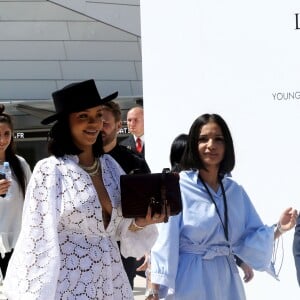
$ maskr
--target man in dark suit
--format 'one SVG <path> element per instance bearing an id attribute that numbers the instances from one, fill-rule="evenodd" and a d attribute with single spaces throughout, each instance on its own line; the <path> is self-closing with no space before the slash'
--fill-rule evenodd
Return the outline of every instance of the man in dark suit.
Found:
<path id="1" fill-rule="evenodd" d="M 144 157 L 145 151 L 144 130 L 144 112 L 142 107 L 140 106 L 135 106 L 128 111 L 127 116 L 127 125 L 130 133 L 131 133 L 127 138 L 120 142 L 120 144 L 125 146 L 128 148 L 133 150 Z"/>
<path id="2" fill-rule="evenodd" d="M 297 219 L 297 223 L 295 229 L 293 244 L 293 252 L 295 263 L 295 265 L 297 273 L 297 277 L 299 286 L 300 286 L 300 214 Z"/>
<path id="3" fill-rule="evenodd" d="M 118 144 L 117 139 L 118 133 L 122 126 L 121 113 L 120 107 L 116 102 L 110 101 L 102 106 L 103 120 L 102 138 L 103 142 L 103 146 L 104 152 L 109 154 L 117 161 L 126 174 L 133 173 L 150 173 L 150 169 L 143 157 L 137 154 L 132 150 L 124 146 Z M 132 288 L 133 288 L 134 284 L 134 278 L 136 273 L 137 263 L 136 258 L 132 257 L 125 258 L 121 256 L 125 270 Z"/>

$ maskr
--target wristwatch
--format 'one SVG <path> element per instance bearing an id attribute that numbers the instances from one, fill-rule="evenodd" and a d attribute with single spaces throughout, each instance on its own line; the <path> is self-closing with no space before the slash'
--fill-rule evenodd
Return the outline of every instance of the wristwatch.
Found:
<path id="1" fill-rule="evenodd" d="M 147 289 L 145 293 L 146 300 L 148 298 L 146 297 L 153 296 L 158 296 L 159 292 L 158 290 L 154 289 Z"/>
<path id="2" fill-rule="evenodd" d="M 283 234 L 289 230 L 287 230 L 283 229 L 281 224 L 279 221 L 276 226 L 277 226 L 277 230 L 278 230 L 280 234 Z"/>

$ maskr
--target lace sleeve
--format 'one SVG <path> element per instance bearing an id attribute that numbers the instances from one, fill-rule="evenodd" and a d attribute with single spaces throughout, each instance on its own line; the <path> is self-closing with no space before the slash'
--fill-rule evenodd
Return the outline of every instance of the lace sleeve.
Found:
<path id="1" fill-rule="evenodd" d="M 55 174 L 53 165 L 46 159 L 37 164 L 34 170 L 27 189 L 24 205 L 22 229 L 16 246 L 8 268 L 4 284 L 4 291 L 6 296 L 10 299 L 54 299 L 60 266 L 57 227 L 59 213 L 60 185 L 59 175 Z"/>
<path id="2" fill-rule="evenodd" d="M 121 252 L 124 257 L 132 257 L 141 258 L 145 253 L 150 251 L 156 240 L 158 236 L 157 228 L 155 224 L 146 226 L 143 230 L 139 231 L 133 232 L 128 229 L 129 226 L 133 219 L 126 219 L 124 218 L 120 224 L 118 230 L 119 237 L 121 246 Z"/>

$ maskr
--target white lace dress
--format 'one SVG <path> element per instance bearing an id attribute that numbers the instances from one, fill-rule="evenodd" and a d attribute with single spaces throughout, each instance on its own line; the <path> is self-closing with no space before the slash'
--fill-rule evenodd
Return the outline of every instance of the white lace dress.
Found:
<path id="1" fill-rule="evenodd" d="M 151 248 L 157 237 L 157 230 L 155 225 L 151 225 L 138 232 L 132 232 L 127 229 L 132 219 L 123 219 L 121 212 L 119 178 L 123 171 L 113 158 L 108 155 L 104 155 L 100 158 L 104 183 L 111 200 L 113 209 L 110 223 L 106 229 L 103 227 L 101 206 L 96 192 L 89 175 L 78 166 L 78 156 L 68 156 L 58 159 L 52 156 L 38 162 L 34 169 L 27 191 L 24 205 L 22 230 L 9 265 L 4 283 L 4 292 L 9 299 L 16 300 L 38 299 L 42 300 L 61 299 L 69 300 L 100 299 L 133 299 L 133 294 L 122 263 L 116 240 L 120 240 L 122 245 L 121 252 L 125 257 L 129 256 L 140 257 Z"/>

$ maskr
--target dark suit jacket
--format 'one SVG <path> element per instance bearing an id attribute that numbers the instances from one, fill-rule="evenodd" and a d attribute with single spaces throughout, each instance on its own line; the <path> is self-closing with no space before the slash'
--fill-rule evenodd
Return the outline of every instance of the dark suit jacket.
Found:
<path id="1" fill-rule="evenodd" d="M 297 273 L 297 277 L 299 285 L 300 287 L 300 214 L 297 219 L 297 223 L 295 229 L 293 244 L 293 252 L 295 263 Z"/>
<path id="2" fill-rule="evenodd" d="M 133 173 L 149 173 L 151 172 L 149 167 L 147 163 L 143 157 L 127 147 L 122 145 L 117 144 L 111 151 L 107 153 L 111 155 L 119 164 L 125 172 L 126 174 Z"/>
<path id="3" fill-rule="evenodd" d="M 134 151 L 143 157 L 145 156 L 145 145 L 143 142 L 143 146 L 142 151 L 141 153 L 137 152 L 136 147 L 136 143 L 133 135 L 131 133 L 129 136 L 120 142 L 120 145 L 126 146 L 127 148 L 132 150 Z"/>

